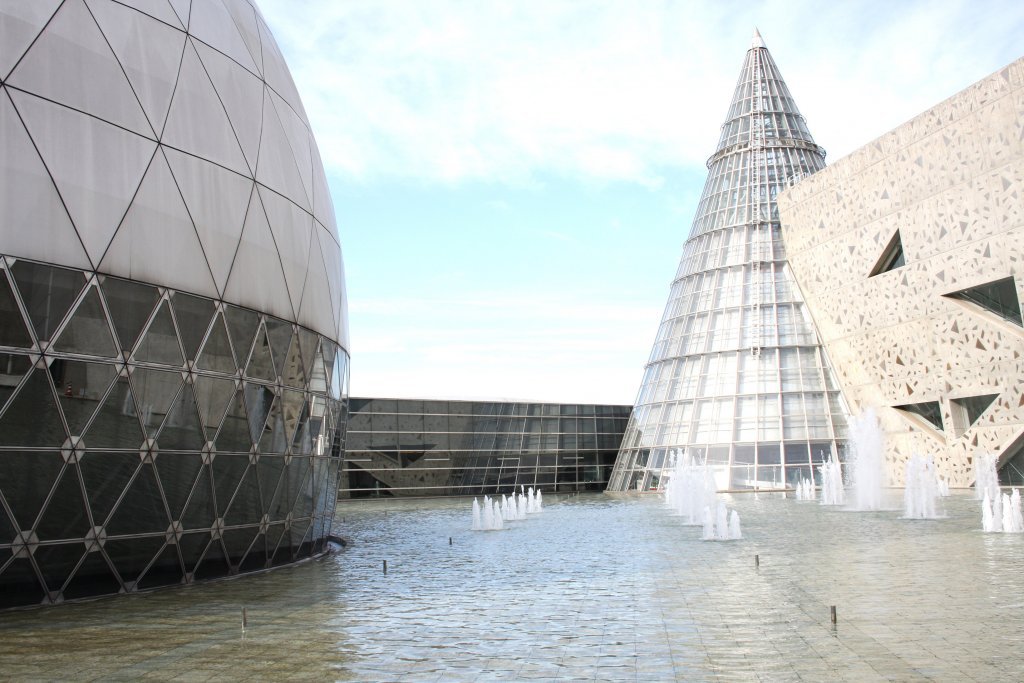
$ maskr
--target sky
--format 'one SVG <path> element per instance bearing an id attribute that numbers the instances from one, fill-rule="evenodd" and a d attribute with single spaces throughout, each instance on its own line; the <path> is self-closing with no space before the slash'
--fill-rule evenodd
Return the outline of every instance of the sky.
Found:
<path id="1" fill-rule="evenodd" d="M 351 396 L 366 397 L 496 399 L 633 404 L 706 176 L 705 161 L 713 152 L 754 28 L 758 28 L 813 134 L 833 162 L 1024 54 L 1024 3 L 988 0 L 887 0 L 883 2 L 600 0 L 259 0 L 259 4 L 285 56 L 304 103 L 328 174 L 343 251 L 351 336 Z"/>

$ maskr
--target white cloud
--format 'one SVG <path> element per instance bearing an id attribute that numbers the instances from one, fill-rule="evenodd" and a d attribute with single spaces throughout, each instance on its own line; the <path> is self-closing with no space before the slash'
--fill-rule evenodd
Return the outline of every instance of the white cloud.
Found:
<path id="1" fill-rule="evenodd" d="M 819 143 L 842 155 L 1014 58 L 1024 5 L 993 1 L 823 3 L 806 0 L 763 0 L 759 2 L 621 2 L 590 0 L 501 1 L 261 0 L 261 7 L 281 43 L 308 110 L 327 166 L 342 177 L 358 180 L 399 177 L 449 183 L 480 179 L 523 183 L 539 172 L 595 179 L 621 179 L 658 186 L 664 167 L 701 164 L 712 152 L 753 25 L 758 24 Z"/>

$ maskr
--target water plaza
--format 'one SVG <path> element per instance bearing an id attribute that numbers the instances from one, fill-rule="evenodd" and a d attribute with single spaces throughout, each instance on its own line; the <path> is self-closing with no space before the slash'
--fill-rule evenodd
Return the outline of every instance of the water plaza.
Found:
<path id="1" fill-rule="evenodd" d="M 547 495 L 541 513 L 508 523 L 501 532 L 472 532 L 468 499 L 377 500 L 338 504 L 336 523 L 352 544 L 329 557 L 243 579 L 45 609 L 6 613 L 0 625 L 0 667 L 11 678 L 81 679 L 286 680 L 304 679 L 452 681 L 527 680 L 1021 680 L 1024 664 L 1018 655 L 1024 619 L 1018 598 L 1024 585 L 1023 535 L 982 532 L 980 500 L 961 490 L 937 501 L 938 519 L 905 519 L 901 491 L 885 489 L 880 511 L 861 512 L 777 493 L 718 494 L 742 519 L 742 540 L 709 543 L 658 495 L 618 494 Z"/>

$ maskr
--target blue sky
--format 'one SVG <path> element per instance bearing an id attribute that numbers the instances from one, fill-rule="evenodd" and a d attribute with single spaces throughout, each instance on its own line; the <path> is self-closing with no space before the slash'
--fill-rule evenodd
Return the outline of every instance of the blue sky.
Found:
<path id="1" fill-rule="evenodd" d="M 1024 54 L 1024 4 L 986 0 L 821 3 L 802 0 L 698 2 L 573 0 L 463 1 L 453 0 L 259 0 L 287 60 L 313 125 L 330 182 L 345 259 L 352 346 L 352 395 L 632 403 L 706 175 L 705 160 L 712 154 L 754 26 L 758 27 L 819 144 L 835 160 Z"/>

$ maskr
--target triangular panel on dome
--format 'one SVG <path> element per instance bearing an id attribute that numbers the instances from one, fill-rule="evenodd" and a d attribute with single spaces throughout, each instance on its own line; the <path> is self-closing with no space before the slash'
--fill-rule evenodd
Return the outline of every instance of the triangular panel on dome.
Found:
<path id="1" fill-rule="evenodd" d="M 108 276 L 101 276 L 100 284 L 122 351 L 128 353 L 133 350 L 140 333 L 148 320 L 159 299 L 158 289 L 154 286 Z"/>
<path id="2" fill-rule="evenodd" d="M 299 348 L 303 361 L 303 374 L 308 384 L 312 381 L 311 374 L 318 348 L 318 335 L 310 330 L 300 326 L 298 329 L 298 336 Z"/>
<path id="3" fill-rule="evenodd" d="M 262 18 L 257 15 L 262 47 L 264 76 L 268 85 L 276 91 L 303 120 L 308 124 L 308 117 L 305 111 L 291 75 L 274 37 Z"/>
<path id="4" fill-rule="evenodd" d="M 115 381 L 113 386 L 94 415 L 83 437 L 89 449 L 100 448 L 118 448 L 137 449 L 141 447 L 145 438 L 143 434 L 136 404 L 133 399 L 127 376 L 122 376 Z"/>
<path id="5" fill-rule="evenodd" d="M 224 576 L 229 573 L 231 565 L 224 550 L 223 544 L 220 538 L 216 538 L 211 541 L 199 563 L 195 566 L 194 575 L 197 580 L 215 577 Z"/>
<path id="6" fill-rule="evenodd" d="M 336 329 L 340 328 L 347 316 L 347 306 L 344 279 L 344 269 L 340 245 L 336 236 L 329 233 L 321 225 L 313 232 L 319 240 L 328 284 L 330 288 L 331 301 L 336 325 Z M 344 344 L 345 340 L 340 337 L 334 337 Z"/>
<path id="7" fill-rule="evenodd" d="M 320 244 L 321 238 L 311 240 L 308 270 L 302 300 L 299 305 L 297 321 L 302 325 L 316 329 L 336 329 L 336 312 L 332 303 L 332 293 Z M 320 229 L 314 231 L 319 234 Z"/>
<path id="8" fill-rule="evenodd" d="M 55 266 L 23 260 L 17 260 L 10 266 L 9 271 L 34 328 L 37 338 L 41 341 L 50 341 L 86 283 L 85 277 L 81 272 Z"/>
<path id="9" fill-rule="evenodd" d="M 187 40 L 177 85 L 171 104 L 163 134 L 162 143 L 221 165 L 243 175 L 249 172 L 244 156 L 219 98 L 191 42 Z"/>
<path id="10" fill-rule="evenodd" d="M 63 411 L 71 436 L 81 436 L 118 373 L 116 366 L 108 363 L 93 363 L 67 359 L 63 359 L 56 371 L 51 373 L 60 390 L 58 399 Z"/>
<path id="11" fill-rule="evenodd" d="M 218 312 L 202 349 L 197 357 L 196 368 L 234 375 L 237 371 L 227 331 L 222 314 Z"/>
<path id="12" fill-rule="evenodd" d="M 190 16 L 192 0 L 168 0 L 169 3 L 178 17 L 183 27 L 188 28 Z"/>
<path id="13" fill-rule="evenodd" d="M 226 529 L 223 533 L 222 539 L 230 561 L 237 567 L 242 561 L 250 549 L 259 534 L 259 527 L 244 527 L 235 529 Z"/>
<path id="14" fill-rule="evenodd" d="M 3 366 L 6 381 L 0 385 L 0 414 L 2 414 L 9 399 L 24 378 L 31 370 L 33 365 L 30 357 L 26 355 L 0 354 L 0 362 Z"/>
<path id="15" fill-rule="evenodd" d="M 248 415 L 243 397 L 243 393 L 240 389 L 228 403 L 228 408 L 215 439 L 215 446 L 219 455 L 218 459 L 223 456 L 223 452 L 236 452 L 247 453 L 253 444 L 248 418 Z"/>
<path id="16" fill-rule="evenodd" d="M 156 137 L 119 63 L 83 0 L 67 0 L 61 7 L 6 80 L 11 85 L 93 116 L 144 136 Z M 113 174 L 114 168 L 106 168 L 107 174 Z"/>
<path id="17" fill-rule="evenodd" d="M 293 337 L 293 325 L 271 317 L 266 317 L 265 326 L 274 364 L 274 376 L 281 376 L 284 371 L 284 365 Z"/>
<path id="18" fill-rule="evenodd" d="M 259 440 L 259 449 L 261 453 L 285 454 L 288 446 L 288 440 L 283 412 L 283 397 L 279 397 L 273 403 L 267 419 L 265 427 Z"/>
<path id="19" fill-rule="evenodd" d="M 7 89 L 0 90 L 0 149 L 4 150 L 0 158 L 0 215 L 4 216 L 4 252 L 47 262 L 55 262 L 86 269 L 91 267 L 89 259 L 49 173 L 41 160 L 7 94 Z"/>
<path id="20" fill-rule="evenodd" d="M 288 288 L 292 311 L 298 310 L 307 273 L 310 250 L 310 241 L 313 237 L 313 217 L 299 207 L 276 193 L 260 187 L 259 192 L 280 258 Z"/>
<path id="21" fill-rule="evenodd" d="M 202 422 L 208 439 L 212 440 L 223 421 L 228 405 L 235 393 L 235 382 L 230 379 L 198 375 L 195 380 L 194 388 Z"/>
<path id="22" fill-rule="evenodd" d="M 231 499 L 227 505 L 227 510 L 223 514 L 225 525 L 230 526 L 241 524 L 250 524 L 255 520 L 260 520 L 264 513 L 260 495 L 260 486 L 257 471 L 258 463 L 253 463 L 247 467 Z"/>
<path id="23" fill-rule="evenodd" d="M 122 586 L 121 581 L 118 576 L 111 568 L 102 549 L 98 549 L 94 552 L 89 552 L 73 576 L 66 583 L 62 593 L 65 600 L 71 600 L 105 594 L 116 594 Z"/>
<path id="24" fill-rule="evenodd" d="M 126 590 L 134 590 L 135 584 L 140 575 L 153 561 L 156 555 L 162 551 L 165 546 L 164 536 L 158 537 L 145 537 L 122 540 L 116 539 L 108 539 L 102 550 L 109 558 L 126 584 Z"/>
<path id="25" fill-rule="evenodd" d="M 165 532 L 170 526 L 171 520 L 164 501 L 153 464 L 144 462 L 125 489 L 124 493 L 106 526 L 108 536 L 114 536 Z"/>
<path id="26" fill-rule="evenodd" d="M 91 527 L 87 502 L 83 495 L 83 486 L 80 481 L 79 467 L 68 465 L 57 482 L 46 508 L 42 511 L 34 529 L 40 541 L 67 539 L 84 538 Z"/>
<path id="27" fill-rule="evenodd" d="M 225 289 L 224 298 L 251 309 L 272 312 L 280 317 L 294 319 L 294 311 L 291 304 L 279 254 L 258 192 L 254 192 L 251 198 L 240 243 Z M 238 339 L 233 339 L 236 353 L 240 353 Z M 232 317 L 229 311 L 228 319 L 229 329 L 232 324 Z M 239 358 L 239 365 L 244 364 L 244 358 Z"/>
<path id="28" fill-rule="evenodd" d="M 56 399 L 53 380 L 49 369 L 36 367 L 23 381 L 19 389 L 9 400 L 6 408 L 0 418 L 0 431 L 5 445 L 31 447 L 61 447 L 68 436 L 64 429 L 62 416 Z"/>
<path id="29" fill-rule="evenodd" d="M 177 29 L 181 26 L 166 0 L 151 0 L 133 4 L 142 11 L 135 11 L 116 2 L 91 2 L 90 8 L 100 28 L 118 59 L 153 128 L 158 135 L 162 132 L 177 79 L 184 47 L 185 33 Z"/>
<path id="30" fill-rule="evenodd" d="M 86 293 L 54 342 L 54 347 L 57 351 L 111 358 L 119 356 L 111 327 L 108 322 L 102 305 L 98 287 L 91 285 L 86 288 Z"/>
<path id="31" fill-rule="evenodd" d="M 179 453 L 169 454 L 161 452 L 154 462 L 167 503 L 171 520 L 182 521 L 186 505 L 189 501 L 198 482 L 202 481 L 201 473 L 205 468 L 200 455 L 195 453 Z M 200 490 L 196 494 L 209 496 L 209 492 Z"/>
<path id="32" fill-rule="evenodd" d="M 118 3 L 135 9 L 140 12 L 178 29 L 185 29 L 184 25 L 172 8 L 168 0 L 117 0 Z M 90 5 L 95 15 L 99 13 L 96 8 Z M 102 19 L 99 23 L 104 26 Z"/>
<path id="33" fill-rule="evenodd" d="M 246 408 L 249 418 L 250 435 L 254 444 L 259 443 L 276 398 L 274 391 L 269 387 L 250 383 L 245 385 L 244 395 Z"/>
<path id="34" fill-rule="evenodd" d="M 32 557 L 33 561 L 39 569 L 50 594 L 50 599 L 56 602 L 62 601 L 63 597 L 60 591 L 68 578 L 85 557 L 87 551 L 85 545 L 80 543 L 38 546 Z"/>
<path id="35" fill-rule="evenodd" d="M 311 138 L 310 146 L 313 156 L 312 166 L 313 172 L 313 213 L 315 218 L 332 233 L 336 233 L 335 215 L 333 202 L 325 172 L 322 158 L 315 140 Z"/>
<path id="36" fill-rule="evenodd" d="M 256 20 L 256 13 L 252 5 L 245 0 L 224 0 L 224 6 L 230 14 L 257 68 L 259 74 L 263 73 L 262 58 L 262 49 L 258 26 Z"/>
<path id="37" fill-rule="evenodd" d="M 0 489 L 13 514 L 13 521 L 23 533 L 31 531 L 43 507 L 65 466 L 61 454 L 54 452 L 34 452 L 17 451 L 4 453 L 0 460 Z M 26 477 L 25 472 L 32 472 L 32 477 Z"/>
<path id="38" fill-rule="evenodd" d="M 210 465 L 213 481 L 217 513 L 220 518 L 224 516 L 245 473 L 249 466 L 249 456 L 245 454 L 232 454 L 218 453 Z"/>
<path id="39" fill-rule="evenodd" d="M 116 453 L 94 450 L 91 446 L 79 464 L 94 523 L 97 527 L 106 525 L 109 515 L 125 487 L 133 478 L 136 472 L 142 465 L 137 452 Z"/>
<path id="40" fill-rule="evenodd" d="M 298 391 L 286 390 L 282 391 L 282 410 L 285 428 L 284 432 L 287 443 L 293 443 L 298 429 L 304 418 L 308 415 L 305 397 L 305 393 Z"/>
<path id="41" fill-rule="evenodd" d="M 263 90 L 264 86 L 261 80 L 230 58 L 201 42 L 196 42 L 195 47 L 220 97 L 249 167 L 254 173 L 257 163 L 262 123 Z"/>
<path id="42" fill-rule="evenodd" d="M 209 529 L 214 526 L 217 519 L 217 513 L 214 501 L 214 492 L 210 465 L 204 465 L 198 474 L 196 482 L 186 508 L 180 518 L 185 529 Z"/>
<path id="43" fill-rule="evenodd" d="M 305 388 L 306 382 L 303 359 L 300 350 L 298 335 L 294 334 L 288 350 L 280 373 L 283 382 L 287 385 L 300 388 Z"/>
<path id="44" fill-rule="evenodd" d="M 256 65 L 233 19 L 221 2 L 201 2 L 193 5 L 188 32 L 197 39 L 214 47 L 253 73 L 257 73 Z"/>
<path id="45" fill-rule="evenodd" d="M 287 105 L 273 90 L 266 91 L 273 104 L 292 151 L 293 157 L 309 202 L 309 208 L 312 213 L 313 199 L 313 157 L 311 148 L 314 144 L 308 128 L 292 108 Z"/>
<path id="46" fill-rule="evenodd" d="M 30 348 L 34 344 L 27 325 L 16 300 L 5 269 L 0 269 L 0 346 L 20 348 Z"/>
<path id="47" fill-rule="evenodd" d="M 259 315 L 254 311 L 229 304 L 225 304 L 224 313 L 235 358 L 238 366 L 242 368 L 246 366 L 260 320 Z"/>
<path id="48" fill-rule="evenodd" d="M 282 520 L 287 513 L 274 505 L 276 497 L 280 488 L 285 467 L 285 459 L 281 456 L 262 456 L 257 464 L 257 468 L 261 498 L 265 513 L 270 515 L 270 522 Z"/>
<path id="49" fill-rule="evenodd" d="M 186 360 L 195 360 L 199 347 L 203 340 L 215 314 L 216 307 L 213 300 L 203 297 L 198 297 L 182 292 L 176 292 L 171 295 L 171 303 L 185 355 Z"/>
<path id="50" fill-rule="evenodd" d="M 147 567 L 144 573 L 137 580 L 136 586 L 140 591 L 161 586 L 181 584 L 185 573 L 178 545 L 167 543 L 159 554 Z"/>
<path id="51" fill-rule="evenodd" d="M 183 366 L 184 360 L 168 301 L 164 300 L 160 304 L 150 324 L 133 355 L 134 359 L 139 362 L 178 366 Z"/>
<path id="52" fill-rule="evenodd" d="M 5 2 L 4 11 L 0 16 L 0 80 L 4 80 L 14 66 L 27 50 L 50 19 L 63 0 L 35 0 L 31 2 Z"/>
<path id="53" fill-rule="evenodd" d="M 153 156 L 155 142 L 89 116 L 19 91 L 11 90 L 12 99 L 45 163 L 92 262 L 99 261 L 133 198 Z M 68 148 L 77 150 L 77 154 L 67 154 Z"/>
<path id="54" fill-rule="evenodd" d="M 116 272 L 141 281 L 154 282 L 218 299 L 219 294 L 195 228 L 188 213 L 163 154 L 157 151 L 135 198 L 101 262 L 101 269 Z"/>
<path id="55" fill-rule="evenodd" d="M 252 180 L 208 161 L 168 148 L 165 154 L 200 239 L 204 253 L 212 271 L 218 292 L 222 292 L 236 254 L 253 188 Z"/>
<path id="56" fill-rule="evenodd" d="M 270 90 L 266 89 L 264 94 L 263 115 L 263 123 L 258 162 L 256 172 L 256 180 L 308 211 L 312 210 L 309 193 L 303 180 L 299 164 L 285 128 L 274 105 Z"/>
<path id="57" fill-rule="evenodd" d="M 186 382 L 172 404 L 164 420 L 157 437 L 161 450 L 176 450 L 199 451 L 207 441 L 201 425 L 192 385 Z"/>
<path id="58" fill-rule="evenodd" d="M 262 325 L 257 333 L 255 344 L 244 374 L 248 377 L 270 381 L 276 381 L 276 373 L 271 352 L 271 345 L 265 329 Z"/>
<path id="59" fill-rule="evenodd" d="M 171 408 L 182 384 L 181 374 L 177 372 L 169 372 L 141 367 L 137 367 L 132 374 L 131 379 L 132 388 L 148 438 L 157 438 L 158 429 Z"/>

